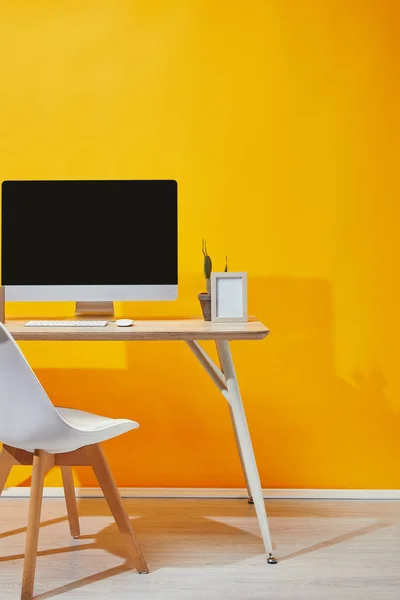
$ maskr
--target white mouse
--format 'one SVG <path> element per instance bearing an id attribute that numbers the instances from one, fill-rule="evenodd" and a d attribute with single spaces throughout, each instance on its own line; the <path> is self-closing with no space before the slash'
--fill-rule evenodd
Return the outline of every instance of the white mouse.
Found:
<path id="1" fill-rule="evenodd" d="M 133 320 L 129 319 L 120 319 L 116 320 L 116 325 L 119 327 L 129 327 L 133 325 Z"/>

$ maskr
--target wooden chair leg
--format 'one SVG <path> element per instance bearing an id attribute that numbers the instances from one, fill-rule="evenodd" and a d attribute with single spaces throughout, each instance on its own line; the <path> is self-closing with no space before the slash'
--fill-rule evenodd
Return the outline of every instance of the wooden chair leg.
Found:
<path id="1" fill-rule="evenodd" d="M 36 561 L 37 550 L 42 502 L 44 478 L 46 473 L 54 462 L 54 458 L 41 450 L 34 452 L 31 489 L 28 522 L 26 540 L 21 600 L 31 600 L 33 595 Z"/>
<path id="2" fill-rule="evenodd" d="M 86 449 L 88 457 L 101 488 L 118 527 L 121 533 L 125 538 L 130 556 L 137 566 L 139 573 L 148 573 L 149 569 L 141 550 L 130 522 L 129 517 L 124 508 L 122 502 L 119 492 L 104 455 L 102 449 L 98 443 L 87 447 Z"/>
<path id="3" fill-rule="evenodd" d="M 78 512 L 73 478 L 72 467 L 66 466 L 61 466 L 61 471 L 65 496 L 68 517 L 71 535 L 72 537 L 77 538 L 80 536 L 80 530 Z"/>
<path id="4" fill-rule="evenodd" d="M 0 458 L 0 496 L 3 491 L 5 486 L 10 472 L 14 463 L 14 458 L 2 447 Z"/>

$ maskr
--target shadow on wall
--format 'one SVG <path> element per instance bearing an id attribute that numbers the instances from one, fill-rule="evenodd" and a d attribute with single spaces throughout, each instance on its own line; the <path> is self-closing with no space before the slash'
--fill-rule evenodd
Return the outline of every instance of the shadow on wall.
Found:
<path id="1" fill-rule="evenodd" d="M 263 374 L 270 421 L 274 426 L 265 430 L 266 444 L 272 444 L 270 469 L 276 486 L 343 488 L 382 487 L 399 487 L 400 479 L 394 464 L 400 449 L 399 429 L 400 423 L 399 415 L 394 412 L 386 396 L 387 381 L 381 372 L 354 373 L 354 381 L 350 384 L 336 375 L 334 349 L 335 327 L 347 326 L 336 322 L 331 287 L 325 279 L 275 279 L 253 281 L 251 291 L 253 313 L 268 315 L 267 321 L 271 329 L 271 336 L 264 357 L 254 355 L 257 370 Z M 261 408 L 261 394 L 256 405 L 249 407 L 253 419 Z M 256 444 L 261 444 L 261 433 L 258 429 Z"/>
<path id="2" fill-rule="evenodd" d="M 341 488 L 400 488 L 397 458 L 400 453 L 399 418 L 388 403 L 385 393 L 386 381 L 383 373 L 356 373 L 353 385 L 339 378 L 335 372 L 334 339 L 335 318 L 330 284 L 326 280 L 277 278 L 249 279 L 249 310 L 270 326 L 271 334 L 265 341 L 231 343 L 263 486 L 268 487 Z M 127 369 L 37 369 L 37 374 L 55 404 L 139 420 L 142 429 L 106 443 L 106 450 L 119 486 L 158 487 L 243 487 L 244 483 L 225 402 L 184 343 L 139 342 L 125 344 Z M 173 314 L 193 314 L 194 299 L 189 306 L 184 293 L 196 286 L 190 284 L 173 308 Z M 97 485 L 90 471 L 77 469 L 82 486 Z M 168 315 L 168 305 L 160 302 L 157 315 Z M 84 352 L 93 352 L 94 344 L 84 342 Z M 212 354 L 214 345 L 208 342 L 203 345 Z"/>

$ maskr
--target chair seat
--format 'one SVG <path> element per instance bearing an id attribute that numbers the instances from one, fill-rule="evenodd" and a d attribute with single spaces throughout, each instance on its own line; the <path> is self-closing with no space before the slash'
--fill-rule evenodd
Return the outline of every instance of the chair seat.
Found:
<path id="1" fill-rule="evenodd" d="M 96 444 L 118 436 L 131 430 L 139 427 L 139 423 L 126 419 L 116 419 L 105 417 L 79 410 L 69 408 L 55 407 L 58 414 L 65 425 L 62 431 L 55 432 L 49 431 L 45 439 L 36 439 L 34 446 L 25 446 L 23 449 L 33 452 L 36 448 L 41 449 L 51 454 L 67 452 L 73 451 L 84 446 Z"/>
<path id="2" fill-rule="evenodd" d="M 74 428 L 87 432 L 93 432 L 120 426 L 127 427 L 126 431 L 140 427 L 138 423 L 127 419 L 115 419 L 102 416 L 84 411 L 68 408 L 56 407 L 57 411 L 66 422 Z"/>
<path id="3" fill-rule="evenodd" d="M 25 444 L 19 444 L 15 446 L 32 453 L 37 449 L 43 450 L 49 454 L 53 454 L 71 452 L 83 447 L 99 443 L 113 438 L 130 431 L 139 427 L 139 423 L 126 419 L 116 419 L 105 417 L 87 412 L 70 408 L 54 407 L 60 419 L 61 428 L 48 429 L 45 434 L 30 440 Z"/>

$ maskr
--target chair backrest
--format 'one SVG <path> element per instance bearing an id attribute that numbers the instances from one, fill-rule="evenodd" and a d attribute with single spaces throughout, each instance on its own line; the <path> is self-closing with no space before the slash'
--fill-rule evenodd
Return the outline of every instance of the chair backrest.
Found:
<path id="1" fill-rule="evenodd" d="M 30 449 L 42 448 L 38 444 L 53 436 L 55 431 L 62 425 L 63 420 L 51 402 L 45 391 L 15 341 L 0 321 L 0 441 L 17 448 Z"/>

